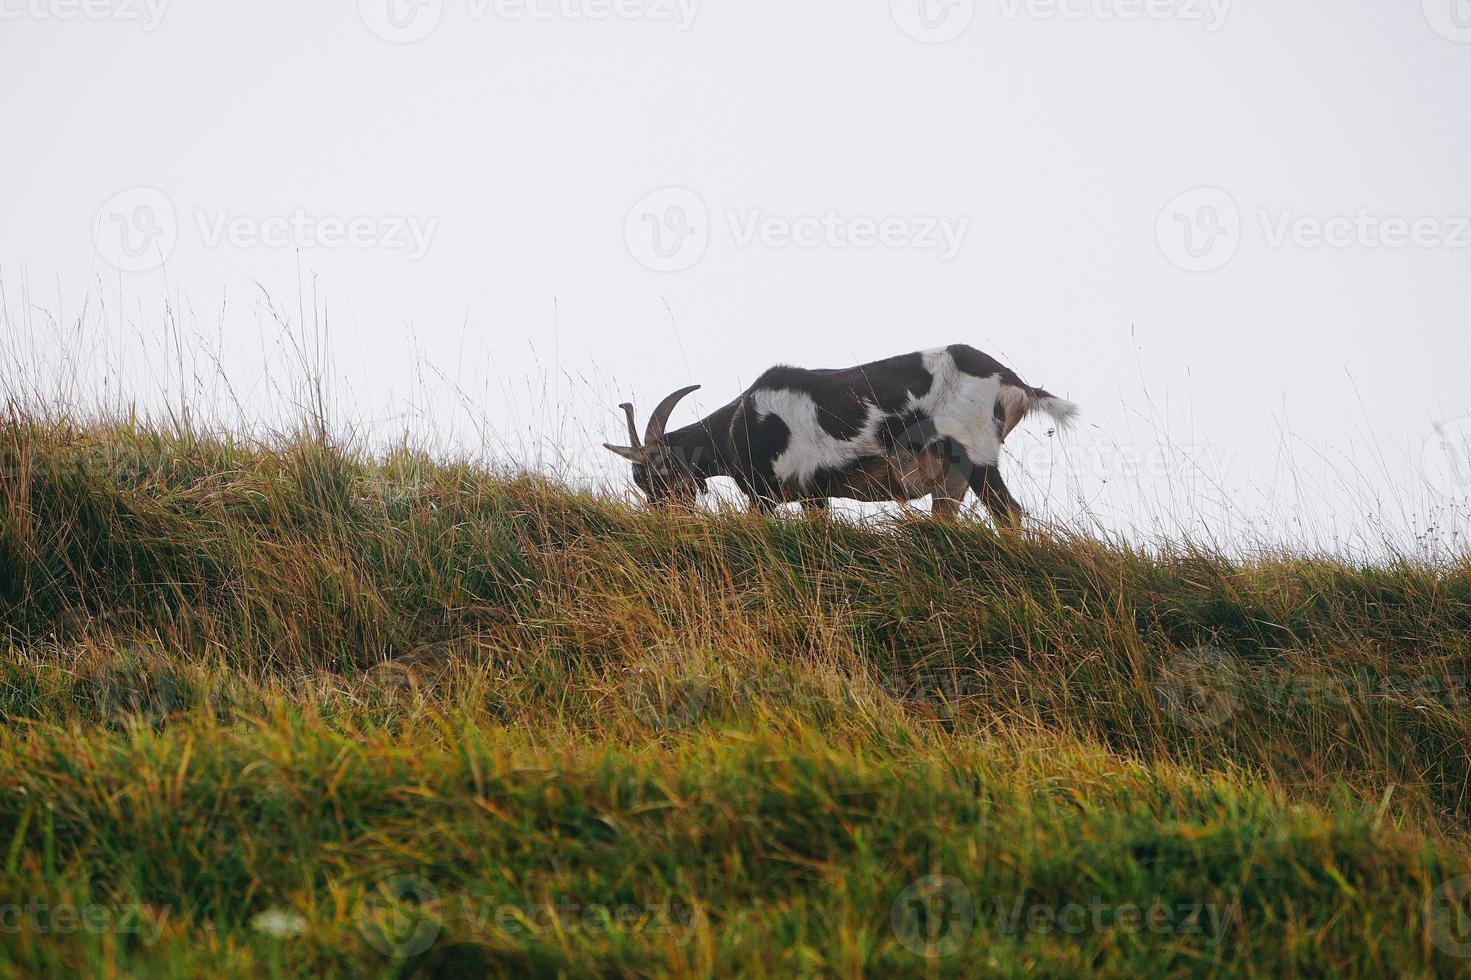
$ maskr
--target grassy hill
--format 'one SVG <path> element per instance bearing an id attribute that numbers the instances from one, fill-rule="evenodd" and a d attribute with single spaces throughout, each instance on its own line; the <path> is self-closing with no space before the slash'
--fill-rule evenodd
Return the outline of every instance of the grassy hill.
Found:
<path id="1" fill-rule="evenodd" d="M 468 973 L 909 976 L 1451 975 L 1471 972 L 1471 848 L 1471 565 L 1353 567 L 1324 558 L 1271 556 L 1244 563 L 1187 547 L 1152 555 L 1081 538 L 1000 536 L 985 525 L 897 521 L 869 527 L 789 516 L 655 514 L 539 481 L 403 454 L 367 460 L 309 434 L 264 447 L 128 424 L 76 425 L 11 409 L 0 433 L 0 973 L 463 975 Z"/>

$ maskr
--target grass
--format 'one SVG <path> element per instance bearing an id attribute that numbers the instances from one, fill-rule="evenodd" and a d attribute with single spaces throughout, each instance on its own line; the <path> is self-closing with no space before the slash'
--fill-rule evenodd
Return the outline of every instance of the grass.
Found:
<path id="1" fill-rule="evenodd" d="M 311 430 L 264 445 L 126 421 L 80 423 L 11 407 L 0 421 L 0 966 L 5 974 L 668 975 L 1382 976 L 1471 974 L 1461 875 L 1471 874 L 1471 565 L 1398 561 L 1358 567 L 1324 556 L 1263 555 L 1246 562 L 1183 545 L 1159 552 L 1062 534 L 999 535 L 984 524 L 894 520 L 873 527 L 788 516 L 658 514 L 524 475 L 493 473 L 406 450 L 368 459 Z"/>

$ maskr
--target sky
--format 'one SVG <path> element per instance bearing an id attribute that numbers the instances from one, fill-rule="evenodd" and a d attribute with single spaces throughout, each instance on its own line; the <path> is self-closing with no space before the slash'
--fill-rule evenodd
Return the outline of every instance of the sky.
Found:
<path id="1" fill-rule="evenodd" d="M 832 368 L 953 343 L 970 343 L 1083 407 L 1081 424 L 1061 435 L 1035 420 L 1011 438 L 1002 469 L 1029 510 L 1070 527 L 1355 551 L 1392 536 L 1401 546 L 1462 549 L 1471 530 L 1471 125 L 1471 3 L 1466 0 L 1251 2 L 1244 0 L 355 0 L 185 3 L 166 0 L 0 0 L 0 365 L 8 388 L 166 408 L 187 395 L 197 412 L 233 426 L 285 426 L 302 395 L 292 378 L 320 372 L 342 422 L 370 444 L 405 434 L 435 449 L 622 487 L 627 467 L 599 447 L 619 434 L 623 399 L 647 409 L 676 387 L 703 385 L 674 418 L 677 426 L 725 404 L 773 363 Z"/>

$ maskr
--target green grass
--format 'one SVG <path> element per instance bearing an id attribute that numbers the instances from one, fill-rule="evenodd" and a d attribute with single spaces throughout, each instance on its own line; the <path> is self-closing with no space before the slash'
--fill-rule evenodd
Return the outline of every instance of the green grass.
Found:
<path id="1" fill-rule="evenodd" d="M 657 514 L 525 476 L 498 474 L 405 451 L 370 460 L 308 433 L 261 446 L 129 423 L 77 424 L 10 409 L 0 434 L 0 974 L 676 975 L 1381 976 L 1471 973 L 1460 880 L 1471 871 L 1471 564 L 1352 566 L 1327 557 L 1271 555 L 1244 562 L 1182 545 L 1162 553 L 1060 535 L 1000 535 L 979 522 L 893 521 L 870 527 L 787 516 Z"/>

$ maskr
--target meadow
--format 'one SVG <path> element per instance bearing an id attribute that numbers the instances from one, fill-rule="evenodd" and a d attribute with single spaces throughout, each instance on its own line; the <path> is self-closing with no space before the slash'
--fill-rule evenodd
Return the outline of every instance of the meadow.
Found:
<path id="1" fill-rule="evenodd" d="M 978 519 L 947 525 L 906 517 L 864 522 L 738 513 L 659 513 L 537 477 L 400 452 L 354 452 L 319 428 L 256 440 L 126 419 L 80 420 L 10 405 L 0 427 L 0 975 L 210 975 L 1415 976 L 1470 974 L 1471 562 L 1393 557 L 1365 564 L 1314 554 L 1226 555 L 1187 543 L 1151 548 L 1063 532 L 1000 533 Z"/>

